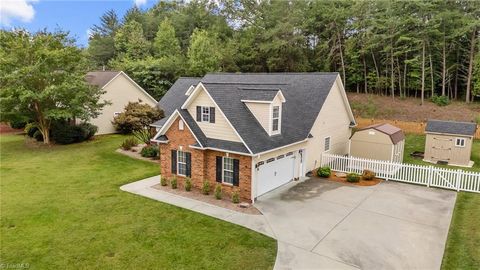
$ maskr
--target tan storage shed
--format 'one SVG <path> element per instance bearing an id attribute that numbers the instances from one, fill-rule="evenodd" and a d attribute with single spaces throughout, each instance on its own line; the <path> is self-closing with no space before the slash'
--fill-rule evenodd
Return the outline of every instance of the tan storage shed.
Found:
<path id="1" fill-rule="evenodd" d="M 377 124 L 360 129 L 353 134 L 350 139 L 350 156 L 371 159 L 398 162 L 402 162 L 404 150 L 405 136 L 401 129 L 392 125 L 384 123 L 386 124 Z"/>
<path id="2" fill-rule="evenodd" d="M 442 163 L 456 166 L 473 167 L 474 162 L 470 160 L 474 134 L 475 134 L 477 127 L 475 123 L 449 121 L 429 120 L 425 130 L 426 136 L 426 140 L 424 157 L 424 161 L 435 163 Z"/>

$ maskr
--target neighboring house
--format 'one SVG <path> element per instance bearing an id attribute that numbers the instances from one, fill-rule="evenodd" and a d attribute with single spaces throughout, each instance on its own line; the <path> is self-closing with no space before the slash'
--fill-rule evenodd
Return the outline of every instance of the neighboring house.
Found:
<path id="1" fill-rule="evenodd" d="M 426 135 L 426 140 L 424 157 L 424 161 L 435 163 L 444 163 L 455 166 L 473 167 L 474 162 L 470 160 L 474 136 L 477 127 L 475 123 L 461 122 L 448 121 L 432 120 L 428 120 L 425 131 Z"/>
<path id="2" fill-rule="evenodd" d="M 156 100 L 152 97 L 141 87 L 122 71 L 97 71 L 93 72 L 87 72 L 86 79 L 89 84 L 98 86 L 107 92 L 105 92 L 100 99 L 100 101 L 110 101 L 111 105 L 106 105 L 102 110 L 99 116 L 88 121 L 98 127 L 97 135 L 104 134 L 115 133 L 116 131 L 112 123 L 114 117 L 118 114 L 124 111 L 124 107 L 130 102 L 139 102 L 148 104 L 153 107 L 157 104 Z"/>
<path id="3" fill-rule="evenodd" d="M 304 176 L 309 171 L 319 166 L 322 153 L 347 154 L 349 137 L 355 121 L 340 78 L 339 73 L 283 73 L 261 74 L 208 74 L 202 78 L 180 78 L 157 104 L 165 111 L 165 118 L 152 124 L 159 130 L 153 140 L 160 144 L 161 173 L 163 177 L 177 176 L 181 185 L 185 176 L 191 177 L 194 186 L 201 187 L 203 180 L 209 180 L 212 186 L 220 182 L 227 194 L 236 188 L 244 200 L 252 201 L 256 198 L 296 178 Z"/>
<path id="4" fill-rule="evenodd" d="M 355 157 L 396 162 L 402 162 L 403 158 L 405 139 L 405 135 L 401 129 L 387 123 L 382 124 L 376 124 L 360 129 L 353 134 L 350 140 L 350 155 Z"/>

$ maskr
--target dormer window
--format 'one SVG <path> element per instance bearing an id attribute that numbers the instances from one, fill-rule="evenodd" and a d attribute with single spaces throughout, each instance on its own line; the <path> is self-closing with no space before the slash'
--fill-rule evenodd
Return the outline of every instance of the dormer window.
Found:
<path id="1" fill-rule="evenodd" d="M 271 107 L 271 115 L 270 130 L 269 134 L 270 136 L 280 134 L 281 128 L 281 105 L 274 105 L 272 106 Z"/>
<path id="2" fill-rule="evenodd" d="M 278 106 L 273 106 L 272 124 L 272 131 L 274 132 L 278 132 L 279 130 L 279 123 L 280 107 Z"/>
<path id="3" fill-rule="evenodd" d="M 214 123 L 215 123 L 215 109 L 214 107 L 202 106 L 197 106 L 196 109 L 197 116 L 196 117 L 197 122 Z"/>
<path id="4" fill-rule="evenodd" d="M 210 120 L 210 107 L 203 107 L 202 105 L 202 122 L 209 122 Z"/>

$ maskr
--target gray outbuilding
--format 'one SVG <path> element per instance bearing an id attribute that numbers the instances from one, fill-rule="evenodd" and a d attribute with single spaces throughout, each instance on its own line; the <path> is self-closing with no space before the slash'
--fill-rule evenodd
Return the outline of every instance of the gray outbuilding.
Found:
<path id="1" fill-rule="evenodd" d="M 473 138 L 477 128 L 476 123 L 447 121 L 433 120 L 429 120 L 425 130 L 426 136 L 426 140 L 424 157 L 424 161 L 435 163 L 441 163 L 456 166 L 473 167 L 474 162 L 470 160 L 473 142 Z"/>
<path id="2" fill-rule="evenodd" d="M 398 162 L 402 162 L 403 158 L 405 139 L 405 135 L 401 129 L 387 123 L 368 126 L 357 131 L 350 137 L 350 156 L 371 159 Z"/>

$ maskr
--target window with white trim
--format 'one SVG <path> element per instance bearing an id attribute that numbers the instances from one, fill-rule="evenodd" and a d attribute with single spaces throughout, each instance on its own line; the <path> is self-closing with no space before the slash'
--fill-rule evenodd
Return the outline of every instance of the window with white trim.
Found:
<path id="1" fill-rule="evenodd" d="M 466 143 L 466 142 L 465 138 L 456 138 L 455 141 L 455 146 L 458 147 L 465 147 Z"/>
<path id="2" fill-rule="evenodd" d="M 204 122 L 210 122 L 210 107 L 206 107 L 202 106 L 201 109 L 201 121 Z"/>
<path id="3" fill-rule="evenodd" d="M 280 110 L 280 106 L 273 106 L 272 113 L 272 131 L 274 132 L 278 132 L 279 130 L 279 124 Z"/>
<path id="4" fill-rule="evenodd" d="M 327 136 L 324 140 L 324 150 L 325 152 L 330 150 L 331 144 L 331 137 L 329 136 L 328 138 Z"/>
<path id="5" fill-rule="evenodd" d="M 183 120 L 180 119 L 179 122 L 179 130 L 184 130 L 184 124 Z"/>
<path id="6" fill-rule="evenodd" d="M 187 172 L 187 166 L 186 162 L 187 162 L 186 152 L 185 152 L 178 150 L 177 153 L 177 174 L 180 175 L 185 176 Z"/>
<path id="7" fill-rule="evenodd" d="M 222 181 L 223 183 L 232 184 L 233 184 L 234 170 L 234 159 L 232 158 L 227 157 L 223 157 L 223 170 L 222 175 L 223 173 Z"/>

